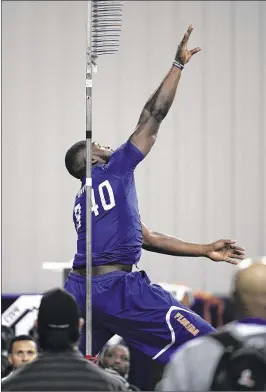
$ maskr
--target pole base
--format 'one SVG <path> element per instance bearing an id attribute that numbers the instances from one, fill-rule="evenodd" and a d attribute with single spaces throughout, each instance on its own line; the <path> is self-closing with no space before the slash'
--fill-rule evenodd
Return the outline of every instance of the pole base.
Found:
<path id="1" fill-rule="evenodd" d="M 94 356 L 87 354 L 86 356 L 85 354 L 85 359 L 93 363 L 97 363 L 98 359 L 98 356 Z"/>

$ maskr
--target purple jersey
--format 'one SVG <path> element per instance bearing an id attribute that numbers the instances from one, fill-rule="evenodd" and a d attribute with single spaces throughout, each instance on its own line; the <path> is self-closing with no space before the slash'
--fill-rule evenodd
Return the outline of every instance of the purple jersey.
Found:
<path id="1" fill-rule="evenodd" d="M 142 240 L 142 231 L 134 178 L 134 170 L 139 162 L 143 160 L 144 156 L 132 143 L 128 141 L 120 147 L 112 154 L 108 163 L 101 165 L 97 165 L 92 168 L 92 191 L 91 198 L 92 204 L 91 208 L 92 218 L 92 265 L 95 266 L 111 263 L 134 264 L 138 262 L 141 256 Z M 78 237 L 77 244 L 77 252 L 74 259 L 73 267 L 85 267 L 86 263 L 86 188 L 85 183 L 86 179 L 85 176 L 82 180 L 81 188 L 76 197 L 73 214 L 73 218 Z"/>

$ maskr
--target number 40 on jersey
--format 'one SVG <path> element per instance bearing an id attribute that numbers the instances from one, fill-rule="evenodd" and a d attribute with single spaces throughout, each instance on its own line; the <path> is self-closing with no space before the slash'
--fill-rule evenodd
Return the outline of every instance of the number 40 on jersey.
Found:
<path id="1" fill-rule="evenodd" d="M 98 193 L 100 197 L 99 201 L 96 204 L 95 193 L 93 187 L 91 190 L 91 212 L 96 216 L 100 215 L 99 214 L 99 205 L 101 205 L 104 211 L 107 211 L 111 209 L 116 206 L 113 190 L 108 180 L 107 180 L 103 182 L 98 186 Z M 80 203 L 75 206 L 74 211 L 76 223 L 76 229 L 78 230 L 81 226 L 81 205 Z M 108 193 L 108 200 L 106 200 L 105 194 L 107 195 Z"/>

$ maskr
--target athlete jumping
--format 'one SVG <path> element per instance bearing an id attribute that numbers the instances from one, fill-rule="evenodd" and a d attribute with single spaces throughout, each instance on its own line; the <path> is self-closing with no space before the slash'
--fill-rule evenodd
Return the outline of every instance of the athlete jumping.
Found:
<path id="1" fill-rule="evenodd" d="M 178 47 L 174 62 L 168 74 L 158 88 L 145 105 L 135 130 L 128 140 L 115 151 L 96 143 L 92 145 L 92 268 L 92 354 L 96 355 L 108 340 L 115 334 L 120 335 L 131 346 L 164 364 L 168 362 L 169 357 L 178 346 L 195 337 L 207 334 L 215 330 L 205 320 L 180 303 L 168 292 L 159 286 L 152 284 L 144 271 L 132 272 L 132 267 L 139 262 L 142 248 L 155 252 L 177 256 L 204 256 L 216 261 L 224 261 L 235 264 L 244 257 L 244 249 L 239 247 L 231 240 L 220 240 L 208 245 L 203 245 L 185 242 L 170 236 L 149 231 L 141 222 L 134 179 L 134 169 L 147 155 L 155 143 L 160 125 L 167 114 L 173 102 L 184 65 L 188 63 L 192 56 L 199 52 L 201 48 L 187 49 L 187 42 L 194 27 L 190 26 Z M 72 269 L 65 284 L 65 289 L 74 295 L 82 311 L 86 312 L 86 188 L 86 141 L 81 141 L 72 146 L 66 153 L 65 162 L 68 172 L 81 182 L 81 188 L 76 196 L 73 217 L 78 238 L 77 247 Z M 82 332 L 81 349 L 85 354 L 85 331 Z"/>

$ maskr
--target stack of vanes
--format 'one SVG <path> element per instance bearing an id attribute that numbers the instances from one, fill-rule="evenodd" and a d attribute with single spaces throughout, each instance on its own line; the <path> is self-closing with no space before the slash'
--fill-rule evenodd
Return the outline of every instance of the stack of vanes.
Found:
<path id="1" fill-rule="evenodd" d="M 91 53 L 94 58 L 101 55 L 109 54 L 113 54 L 117 52 L 119 47 L 120 37 L 122 25 L 123 1 L 102 1 L 92 0 L 91 3 Z"/>

